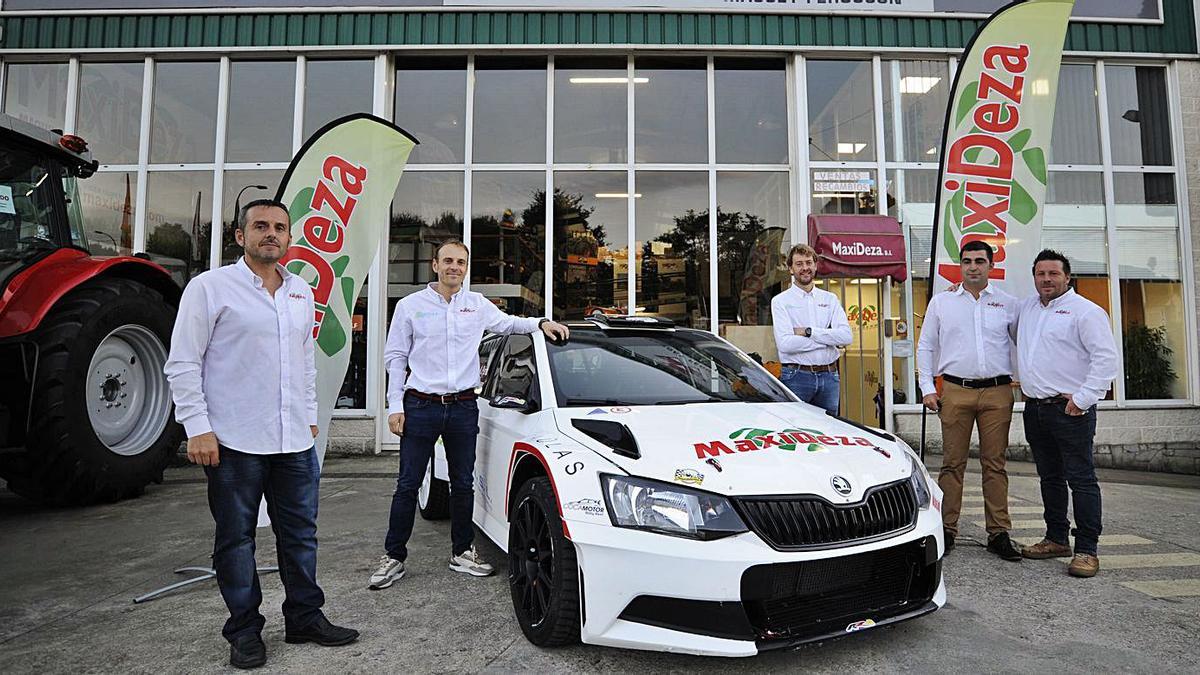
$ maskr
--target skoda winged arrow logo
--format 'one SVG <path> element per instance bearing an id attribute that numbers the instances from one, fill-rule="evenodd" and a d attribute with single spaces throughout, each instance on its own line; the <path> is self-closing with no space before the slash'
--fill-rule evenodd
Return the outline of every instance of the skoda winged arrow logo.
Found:
<path id="1" fill-rule="evenodd" d="M 832 477 L 830 482 L 833 489 L 840 495 L 847 496 L 852 492 L 852 487 L 848 480 L 838 474 Z"/>

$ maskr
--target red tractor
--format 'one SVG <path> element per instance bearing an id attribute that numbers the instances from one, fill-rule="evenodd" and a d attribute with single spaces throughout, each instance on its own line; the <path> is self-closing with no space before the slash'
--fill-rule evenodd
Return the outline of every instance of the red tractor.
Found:
<path id="1" fill-rule="evenodd" d="M 47 131 L 7 115 L 0 115 L 0 384 L 0 474 L 13 492 L 50 504 L 83 504 L 111 501 L 139 494 L 150 481 L 161 481 L 162 472 L 182 440 L 182 429 L 172 420 L 172 402 L 163 369 L 181 290 L 166 270 L 141 254 L 130 256 L 92 256 L 78 206 L 74 181 L 92 176 L 98 167 L 81 138 Z"/>

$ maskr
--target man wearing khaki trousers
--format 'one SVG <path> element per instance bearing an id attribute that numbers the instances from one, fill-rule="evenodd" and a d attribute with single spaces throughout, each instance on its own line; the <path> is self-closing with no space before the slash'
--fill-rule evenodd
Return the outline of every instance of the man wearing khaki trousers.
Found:
<path id="1" fill-rule="evenodd" d="M 1021 552 L 1009 538 L 1008 487 L 1006 456 L 1013 406 L 1011 353 L 1018 313 L 1017 299 L 987 282 L 994 265 L 992 246 L 982 241 L 969 241 L 960 249 L 961 284 L 956 290 L 935 295 L 928 305 L 918 345 L 918 367 L 924 406 L 939 414 L 943 443 L 943 463 L 937 480 L 944 493 L 942 514 L 947 551 L 954 546 L 962 502 L 963 480 L 973 426 L 978 427 L 988 550 L 1008 561 L 1021 561 Z M 940 395 L 935 391 L 934 375 L 942 376 L 944 388 Z"/>

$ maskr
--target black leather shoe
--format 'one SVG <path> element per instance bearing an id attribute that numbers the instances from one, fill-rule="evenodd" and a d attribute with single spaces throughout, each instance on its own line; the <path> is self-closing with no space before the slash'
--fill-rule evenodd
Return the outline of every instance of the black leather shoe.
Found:
<path id="1" fill-rule="evenodd" d="M 943 531 L 944 537 L 945 549 L 945 553 L 948 554 L 955 547 L 955 543 L 956 535 L 944 529 Z"/>
<path id="2" fill-rule="evenodd" d="M 322 646 L 342 646 L 356 641 L 359 636 L 359 631 L 333 625 L 323 616 L 319 616 L 317 619 L 303 629 L 285 629 L 285 642 L 291 644 L 312 642 Z"/>
<path id="3" fill-rule="evenodd" d="M 1021 550 L 1012 542 L 1007 532 L 1000 532 L 989 537 L 987 549 L 998 556 L 1007 561 L 1014 561 L 1018 562 L 1022 560 Z"/>
<path id="4" fill-rule="evenodd" d="M 255 633 L 237 638 L 231 642 L 230 651 L 230 666 L 241 669 L 251 669 L 263 666 L 266 662 L 266 653 L 265 646 L 259 634 Z"/>

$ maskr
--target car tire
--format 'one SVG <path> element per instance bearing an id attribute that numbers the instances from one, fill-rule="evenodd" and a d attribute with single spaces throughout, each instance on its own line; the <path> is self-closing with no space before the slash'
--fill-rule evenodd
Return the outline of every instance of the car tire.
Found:
<path id="1" fill-rule="evenodd" d="M 113 501 L 141 494 L 148 483 L 162 481 L 163 471 L 183 440 L 183 429 L 173 419 L 170 393 L 163 370 L 176 311 L 157 291 L 128 279 L 102 278 L 83 284 L 57 302 L 35 333 L 39 358 L 31 401 L 31 421 L 24 450 L 1 470 L 12 492 L 43 503 L 79 505 Z"/>
<path id="2" fill-rule="evenodd" d="M 418 491 L 418 505 L 421 516 L 426 520 L 434 521 L 447 519 L 449 515 L 449 482 L 434 478 L 434 463 L 432 458 L 427 467 L 422 484 Z"/>
<path id="3" fill-rule="evenodd" d="M 514 609 L 519 626 L 529 641 L 538 647 L 551 647 L 579 642 L 581 621 L 578 567 L 574 545 L 565 536 L 555 494 L 548 477 L 535 477 L 524 483 L 517 492 L 509 525 L 509 579 Z"/>

